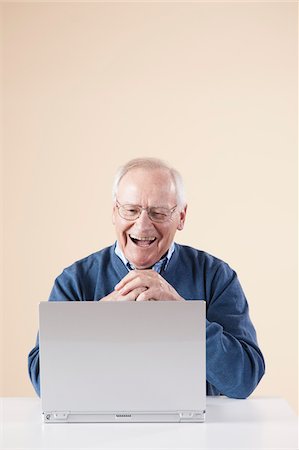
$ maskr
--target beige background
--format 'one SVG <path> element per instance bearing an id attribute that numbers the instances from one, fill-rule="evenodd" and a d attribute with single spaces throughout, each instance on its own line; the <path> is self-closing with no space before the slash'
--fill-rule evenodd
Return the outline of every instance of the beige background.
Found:
<path id="1" fill-rule="evenodd" d="M 111 183 L 116 168 L 130 158 L 138 156 L 157 156 L 167 160 L 181 171 L 185 179 L 189 204 L 186 228 L 177 234 L 177 241 L 203 249 L 225 260 L 237 271 L 249 301 L 251 314 L 266 361 L 267 372 L 254 395 L 285 397 L 296 409 L 297 388 L 296 193 L 297 165 L 297 3 L 221 3 L 15 3 L 1 3 L 3 81 L 1 93 L 3 123 L 4 205 L 4 276 L 2 314 L 2 396 L 34 396 L 27 374 L 27 354 L 34 345 L 38 324 L 37 308 L 39 301 L 47 299 L 55 277 L 69 264 L 113 242 L 114 232 L 111 221 Z"/>

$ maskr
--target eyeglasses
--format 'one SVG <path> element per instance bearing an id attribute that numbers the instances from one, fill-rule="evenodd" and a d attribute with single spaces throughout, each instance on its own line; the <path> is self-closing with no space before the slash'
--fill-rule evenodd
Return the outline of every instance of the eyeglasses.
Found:
<path id="1" fill-rule="evenodd" d="M 116 201 L 116 207 L 118 208 L 118 212 L 121 217 L 126 220 L 132 221 L 137 220 L 140 216 L 142 211 L 146 209 L 149 219 L 155 222 L 162 223 L 168 221 L 177 207 L 177 204 L 171 209 L 160 207 L 152 207 L 144 208 L 138 205 L 134 205 L 128 204 L 124 205 L 120 205 L 118 201 Z"/>

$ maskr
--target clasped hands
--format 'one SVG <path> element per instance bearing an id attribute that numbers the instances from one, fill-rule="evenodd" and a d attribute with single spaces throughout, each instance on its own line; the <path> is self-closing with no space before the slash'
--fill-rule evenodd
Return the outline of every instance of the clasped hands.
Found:
<path id="1" fill-rule="evenodd" d="M 146 301 L 153 300 L 157 301 L 164 300 L 185 301 L 168 282 L 159 274 L 152 269 L 138 270 L 137 269 L 129 272 L 115 287 L 114 291 L 100 300 L 103 301 Z"/>

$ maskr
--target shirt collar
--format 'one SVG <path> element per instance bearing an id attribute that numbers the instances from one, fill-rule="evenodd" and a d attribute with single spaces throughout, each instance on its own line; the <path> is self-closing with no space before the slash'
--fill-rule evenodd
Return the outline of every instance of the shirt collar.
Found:
<path id="1" fill-rule="evenodd" d="M 165 257 L 162 258 L 152 266 L 153 270 L 159 273 L 163 270 L 167 270 L 168 265 L 173 253 L 175 249 L 175 246 L 173 241 Z M 115 248 L 115 253 L 122 261 L 129 271 L 130 270 L 134 270 L 135 266 L 127 260 L 122 251 L 118 242 L 119 241 L 116 241 Z"/>

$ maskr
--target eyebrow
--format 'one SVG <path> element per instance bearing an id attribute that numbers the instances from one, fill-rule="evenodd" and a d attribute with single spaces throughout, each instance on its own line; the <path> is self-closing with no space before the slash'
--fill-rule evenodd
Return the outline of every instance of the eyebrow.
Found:
<path id="1" fill-rule="evenodd" d="M 118 201 L 116 202 L 123 206 L 129 205 L 130 206 L 137 206 L 142 208 L 142 205 L 141 205 L 137 203 L 126 203 L 128 202 L 121 203 Z M 167 207 L 169 206 L 156 205 L 154 206 L 150 206 L 147 208 L 158 208 L 169 209 L 169 210 L 174 208 Z"/>

